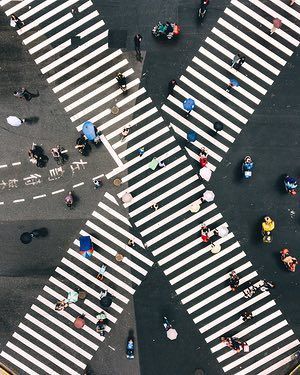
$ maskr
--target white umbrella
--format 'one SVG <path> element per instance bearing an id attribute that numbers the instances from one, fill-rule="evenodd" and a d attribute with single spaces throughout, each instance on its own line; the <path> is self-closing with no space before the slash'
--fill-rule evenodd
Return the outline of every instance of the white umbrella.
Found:
<path id="1" fill-rule="evenodd" d="M 9 125 L 17 127 L 19 126 L 23 123 L 22 122 L 18 117 L 14 116 L 9 116 L 7 119 L 8 124 L 11 124 Z"/>
<path id="2" fill-rule="evenodd" d="M 131 194 L 127 192 L 122 196 L 122 201 L 125 203 L 129 203 L 133 198 Z"/>
<path id="3" fill-rule="evenodd" d="M 229 231 L 227 227 L 224 224 L 222 227 L 221 225 L 218 229 L 217 227 L 218 234 L 220 237 L 224 237 L 228 235 Z"/>
<path id="4" fill-rule="evenodd" d="M 202 168 L 201 168 L 199 173 L 202 178 L 207 181 L 209 181 L 211 177 L 212 172 L 208 167 L 204 167 Z"/>
<path id="5" fill-rule="evenodd" d="M 192 205 L 191 203 L 190 210 L 192 213 L 197 213 L 200 209 L 200 204 L 196 202 L 195 201 Z"/>
<path id="6" fill-rule="evenodd" d="M 214 255 L 215 254 L 219 253 L 221 249 L 221 245 L 217 243 L 212 243 L 211 246 L 211 251 Z"/>
<path id="7" fill-rule="evenodd" d="M 215 194 L 214 195 L 213 191 L 206 190 L 208 191 L 205 191 L 203 195 L 203 199 L 207 202 L 210 202 L 214 200 Z"/>
<path id="8" fill-rule="evenodd" d="M 170 328 L 167 332 L 167 336 L 170 340 L 174 340 L 176 339 L 178 335 L 177 331 L 173 328 Z"/>
<path id="9" fill-rule="evenodd" d="M 76 303 L 78 300 L 79 293 L 75 291 L 71 290 L 69 293 L 68 291 L 67 302 L 72 303 Z"/>

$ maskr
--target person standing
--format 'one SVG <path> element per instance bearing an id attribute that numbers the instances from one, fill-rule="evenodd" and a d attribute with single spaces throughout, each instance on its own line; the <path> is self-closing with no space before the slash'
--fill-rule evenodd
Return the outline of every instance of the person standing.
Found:
<path id="1" fill-rule="evenodd" d="M 242 312 L 241 316 L 244 322 L 245 322 L 252 319 L 253 317 L 253 316 L 252 312 L 247 311 L 243 311 L 245 312 Z"/>
<path id="2" fill-rule="evenodd" d="M 282 21 L 280 19 L 276 18 L 273 21 L 273 25 L 270 31 L 270 35 L 271 35 L 278 29 L 282 26 Z"/>
<path id="3" fill-rule="evenodd" d="M 172 79 L 168 84 L 168 93 L 169 95 L 173 95 L 174 90 L 174 86 L 175 87 L 177 83 L 175 79 Z"/>
<path id="4" fill-rule="evenodd" d="M 25 23 L 18 18 L 15 14 L 12 14 L 11 16 L 10 25 L 13 27 L 17 26 L 19 30 L 20 29 L 24 26 Z"/>
<path id="5" fill-rule="evenodd" d="M 135 47 L 136 57 L 138 61 L 142 61 L 142 58 L 140 48 L 141 43 L 142 39 L 141 33 L 140 35 L 139 33 L 134 36 L 134 43 Z"/>
<path id="6" fill-rule="evenodd" d="M 232 291 L 234 292 L 238 288 L 239 282 L 239 278 L 236 272 L 234 271 L 232 271 L 229 275 L 229 285 Z"/>
<path id="7" fill-rule="evenodd" d="M 25 87 L 23 87 L 15 91 L 14 92 L 14 96 L 18 98 L 22 98 L 26 100 L 26 101 L 30 101 L 34 95 L 29 92 Z"/>

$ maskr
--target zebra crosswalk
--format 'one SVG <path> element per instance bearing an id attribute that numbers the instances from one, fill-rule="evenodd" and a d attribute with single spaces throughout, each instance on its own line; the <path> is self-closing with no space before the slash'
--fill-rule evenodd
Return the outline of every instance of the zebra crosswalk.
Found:
<path id="1" fill-rule="evenodd" d="M 105 329 L 108 336 L 123 311 L 153 264 L 151 260 L 143 254 L 144 246 L 140 239 L 132 234 L 132 226 L 126 217 L 121 213 L 113 199 L 108 198 L 107 201 L 99 202 L 97 210 L 93 211 L 91 217 L 80 231 L 80 235 L 90 235 L 94 248 L 92 259 L 88 259 L 79 254 L 79 239 L 74 239 L 74 248 L 69 248 L 47 284 L 31 307 L 30 312 L 25 315 L 24 321 L 20 323 L 17 332 L 14 332 L 11 339 L 1 353 L 2 357 L 21 370 L 29 374 L 80 374 L 101 344 L 105 340 L 105 336 L 100 336 L 95 329 L 97 322 L 96 315 L 105 310 L 109 322 Z M 68 292 L 79 289 L 85 291 L 87 295 L 83 302 L 70 303 L 69 307 L 63 311 L 55 311 L 56 302 L 66 299 Z M 113 302 L 107 311 L 100 306 L 100 290 L 106 290 L 113 296 Z M 74 329 L 73 324 L 75 318 L 84 313 L 86 323 L 80 331 Z M 99 280 L 97 276 L 101 264 L 107 265 L 103 280 Z M 128 246 L 128 239 L 135 241 L 133 247 Z M 117 262 L 118 254 L 122 259 Z"/>
<path id="2" fill-rule="evenodd" d="M 107 201 L 99 203 L 79 235 L 90 235 L 95 247 L 92 261 L 78 255 L 78 241 L 69 249 L 40 295 L 16 333 L 1 353 L 2 357 L 29 374 L 64 372 L 67 366 L 76 372 L 83 368 L 103 339 L 95 335 L 95 315 L 101 311 L 98 301 L 100 288 L 107 288 L 106 283 L 95 278 L 99 262 L 108 266 L 106 275 L 114 301 L 107 315 L 111 326 L 118 318 L 153 263 L 146 254 L 151 252 L 197 327 L 226 374 L 269 374 L 289 362 L 299 343 L 272 297 L 272 292 L 262 292 L 246 301 L 241 290 L 249 283 L 260 278 L 258 274 L 215 203 L 200 200 L 206 190 L 195 171 L 187 155 L 198 161 L 199 148 L 206 147 L 209 157 L 209 168 L 214 171 L 239 134 L 299 43 L 297 39 L 300 29 L 291 18 L 299 19 L 299 13 L 279 0 L 272 0 L 262 3 L 257 0 L 232 0 L 183 75 L 161 110 L 171 119 L 167 126 L 133 70 L 121 50 L 111 51 L 107 43 L 108 31 L 90 1 L 69 1 L 61 3 L 49 0 L 39 3 L 35 0 L 26 0 L 5 10 L 7 15 L 14 13 L 27 23 L 18 33 L 79 132 L 85 120 L 92 121 L 102 133 L 102 140 L 116 163 L 116 167 L 105 176 L 109 179 L 120 177 L 121 185 L 117 198 L 105 193 Z M 54 302 L 75 287 L 85 290 L 88 294 L 82 307 L 73 303 L 67 312 L 53 312 Z M 228 350 L 219 342 L 220 336 L 230 333 L 247 340 L 251 351 L 240 356 Z M 221 251 L 212 254 L 212 246 L 202 242 L 199 234 L 202 223 L 208 225 L 215 244 L 221 246 Z M 79 333 L 70 328 L 70 323 L 79 313 L 86 313 L 87 327 Z M 185 154 L 175 137 L 185 138 L 189 130 L 196 131 L 198 140 L 187 146 Z M 231 268 L 240 275 L 240 288 L 234 295 L 227 285 Z M 123 71 L 127 78 L 128 93 L 125 97 L 116 84 L 115 76 L 118 71 Z M 246 60 L 239 71 L 231 68 L 230 61 L 237 52 L 246 55 Z M 125 204 L 129 218 L 120 214 L 116 206 L 126 192 L 134 198 Z M 280 17 L 284 26 L 271 37 L 267 32 L 271 26 L 270 17 Z M 196 107 L 187 119 L 181 102 L 188 97 L 195 99 Z M 239 313 L 250 308 L 256 320 L 245 325 Z M 228 94 L 224 89 L 232 75 L 241 84 Z M 142 236 L 135 239 L 135 247 L 128 246 L 127 241 L 136 227 Z M 148 168 L 153 158 L 166 164 L 153 171 Z M 213 130 L 215 121 L 221 121 L 225 128 L 216 135 Z M 220 238 L 215 232 L 222 227 L 228 228 L 228 234 Z M 192 214 L 190 205 L 201 202 L 199 211 Z M 72 15 L 69 8 L 73 5 L 78 6 L 79 15 Z M 52 355 L 46 363 L 42 360 L 50 347 Z M 129 134 L 122 140 L 121 133 L 124 128 L 129 128 Z M 116 263 L 115 258 L 120 252 L 123 256 L 122 263 Z M 5 7 L 10 2 L 2 0 L 1 5 Z M 145 148 L 142 155 L 137 152 L 139 148 Z M 31 10 L 25 9 L 31 3 Z"/>

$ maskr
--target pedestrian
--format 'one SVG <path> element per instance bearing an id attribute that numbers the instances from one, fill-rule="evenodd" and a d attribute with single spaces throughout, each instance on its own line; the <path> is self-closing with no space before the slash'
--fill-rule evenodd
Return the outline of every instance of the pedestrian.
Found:
<path id="1" fill-rule="evenodd" d="M 173 95 L 174 89 L 174 88 L 177 84 L 176 80 L 174 79 L 173 79 L 169 82 L 168 87 L 168 93 L 169 95 Z"/>
<path id="2" fill-rule="evenodd" d="M 136 57 L 138 61 L 142 61 L 142 58 L 140 48 L 141 43 L 142 39 L 141 33 L 140 35 L 139 33 L 134 36 L 134 43 L 135 47 Z"/>
<path id="3" fill-rule="evenodd" d="M 235 66 L 241 58 L 241 57 L 240 53 L 238 53 L 233 57 L 231 65 L 231 68 L 234 68 Z"/>
<path id="4" fill-rule="evenodd" d="M 232 78 L 231 78 L 229 83 L 227 87 L 226 88 L 226 92 L 228 92 L 229 93 L 233 87 L 237 87 L 239 86 L 239 82 L 236 79 Z"/>
<path id="5" fill-rule="evenodd" d="M 235 65 L 234 68 L 237 70 L 239 70 L 242 65 L 245 61 L 246 60 L 245 56 L 242 56 L 239 60 Z"/>
<path id="6" fill-rule="evenodd" d="M 151 205 L 151 209 L 152 207 L 155 211 L 158 210 L 159 206 L 158 207 L 158 203 L 154 203 Z"/>
<path id="7" fill-rule="evenodd" d="M 121 133 L 122 136 L 121 141 L 122 143 L 128 135 L 129 133 L 129 128 L 127 127 L 128 128 L 124 128 Z"/>
<path id="8" fill-rule="evenodd" d="M 158 164 L 159 168 L 162 168 L 166 166 L 164 161 L 159 161 Z"/>
<path id="9" fill-rule="evenodd" d="M 146 148 L 142 147 L 137 150 L 138 154 L 140 157 L 144 154 L 145 150 L 145 149 Z"/>
<path id="10" fill-rule="evenodd" d="M 200 150 L 199 158 L 200 168 L 202 168 L 206 166 L 208 162 L 208 155 L 207 151 L 205 147 L 202 147 Z"/>
<path id="11" fill-rule="evenodd" d="M 73 324 L 75 328 L 80 329 L 85 325 L 85 316 L 84 314 L 80 314 L 75 320 Z"/>
<path id="12" fill-rule="evenodd" d="M 297 1 L 295 0 L 291 0 L 289 4 L 289 6 L 291 6 Z"/>
<path id="13" fill-rule="evenodd" d="M 15 116 L 9 116 L 7 119 L 8 124 L 12 125 L 10 126 L 18 127 L 22 124 L 26 122 L 26 119 L 25 118 L 21 119 Z"/>
<path id="14" fill-rule="evenodd" d="M 129 239 L 128 242 L 128 246 L 130 247 L 134 247 L 135 244 L 134 239 Z"/>
<path id="15" fill-rule="evenodd" d="M 30 101 L 34 95 L 29 92 L 26 88 L 23 87 L 15 91 L 14 92 L 14 96 L 18 98 L 22 98 L 26 100 L 26 101 Z"/>
<path id="16" fill-rule="evenodd" d="M 20 29 L 26 24 L 18 18 L 15 14 L 12 14 L 11 17 L 10 21 L 10 25 L 13 27 L 17 26 L 18 28 L 19 29 Z"/>
<path id="17" fill-rule="evenodd" d="M 107 269 L 106 265 L 102 264 L 101 265 L 99 271 L 99 272 L 96 277 L 98 280 L 102 281 L 104 277 L 104 273 L 106 272 L 106 267 Z"/>
<path id="18" fill-rule="evenodd" d="M 210 238 L 209 234 L 210 230 L 206 225 L 207 224 L 202 224 L 200 231 L 201 238 L 204 243 L 205 243 L 209 242 Z"/>
<path id="19" fill-rule="evenodd" d="M 229 275 L 229 285 L 231 289 L 233 292 L 236 291 L 237 288 L 239 284 L 239 278 L 236 272 L 234 271 L 232 271 Z"/>
<path id="20" fill-rule="evenodd" d="M 77 6 L 73 6 L 75 7 L 72 7 L 71 12 L 72 16 L 75 18 L 78 16 L 79 12 L 79 10 Z"/>
<path id="21" fill-rule="evenodd" d="M 55 310 L 58 311 L 64 311 L 65 308 L 69 307 L 69 303 L 65 301 L 65 299 L 62 300 L 57 302 L 55 306 Z"/>
<path id="22" fill-rule="evenodd" d="M 252 312 L 245 311 L 241 313 L 242 320 L 245 322 L 252 319 L 253 317 L 253 316 Z"/>
<path id="23" fill-rule="evenodd" d="M 94 189 L 96 189 L 96 190 L 102 187 L 103 185 L 102 181 L 100 180 L 95 180 L 97 179 L 93 180 L 94 185 Z"/>
<path id="24" fill-rule="evenodd" d="M 282 21 L 280 19 L 276 18 L 273 21 L 273 25 L 270 31 L 270 35 L 271 35 L 278 29 L 282 26 Z"/>

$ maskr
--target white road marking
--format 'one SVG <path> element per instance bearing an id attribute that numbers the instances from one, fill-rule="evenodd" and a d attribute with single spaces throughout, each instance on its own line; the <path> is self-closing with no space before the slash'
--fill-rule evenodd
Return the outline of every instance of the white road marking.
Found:
<path id="1" fill-rule="evenodd" d="M 43 195 L 34 196 L 33 199 L 37 199 L 41 198 L 46 197 L 46 194 L 41 194 Z"/>
<path id="2" fill-rule="evenodd" d="M 65 191 L 65 189 L 61 189 L 56 191 L 55 191 L 50 194 L 54 195 Z"/>
<path id="3" fill-rule="evenodd" d="M 84 185 L 84 182 L 83 182 L 73 185 L 73 189 L 74 188 Z"/>
<path id="4" fill-rule="evenodd" d="M 26 200 L 24 199 L 16 199 L 18 200 L 14 200 L 13 203 L 18 203 L 23 202 Z"/>

